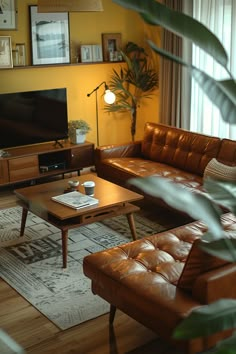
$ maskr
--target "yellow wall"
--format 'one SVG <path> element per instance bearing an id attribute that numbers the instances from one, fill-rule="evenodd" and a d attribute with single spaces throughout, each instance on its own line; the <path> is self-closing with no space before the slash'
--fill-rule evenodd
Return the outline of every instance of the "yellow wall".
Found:
<path id="1" fill-rule="evenodd" d="M 119 70 L 121 63 L 78 64 L 55 65 L 49 66 L 31 66 L 30 49 L 29 5 L 37 4 L 37 0 L 21 0 L 16 2 L 18 3 L 18 25 L 16 31 L 0 31 L 0 35 L 10 35 L 12 40 L 12 48 L 17 43 L 25 42 L 26 46 L 27 58 L 27 67 L 22 68 L 4 69 L 0 69 L 0 93 L 63 87 L 67 87 L 68 103 L 68 112 L 69 120 L 74 119 L 84 119 L 88 121 L 92 128 L 87 138 L 90 141 L 96 143 L 96 110 L 95 93 L 88 98 L 86 93 L 89 93 L 103 81 L 108 83 L 113 69 Z M 103 0 L 104 11 L 95 13 L 89 12 L 69 14 L 70 26 L 70 39 L 71 45 L 72 63 L 74 63 L 74 53 L 78 48 L 80 44 L 101 44 L 101 33 L 121 33 L 123 45 L 130 41 L 134 42 L 145 47 L 145 38 L 147 31 L 142 21 L 136 13 L 126 10 L 109 0 Z M 104 105 L 102 96 L 103 92 L 103 86 L 98 91 L 98 100 L 99 138 L 100 144 L 107 144 L 124 142 L 131 140 L 130 131 L 130 119 L 128 114 L 112 113 L 106 113 L 103 109 Z M 158 113 L 158 89 L 153 99 L 148 99 L 144 101 L 138 113 L 138 118 L 136 140 L 142 137 L 144 123 L 147 121 L 157 121 Z"/>

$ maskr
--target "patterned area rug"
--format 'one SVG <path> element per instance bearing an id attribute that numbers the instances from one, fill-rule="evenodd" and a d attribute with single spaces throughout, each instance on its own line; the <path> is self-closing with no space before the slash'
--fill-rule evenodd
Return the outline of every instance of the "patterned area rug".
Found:
<path id="1" fill-rule="evenodd" d="M 59 230 L 31 213 L 28 214 L 24 237 L 19 237 L 19 231 L 21 219 L 21 207 L 0 210 L 0 276 L 22 296 L 50 320 L 61 329 L 64 330 L 83 322 L 109 312 L 109 304 L 100 298 L 92 294 L 90 280 L 84 276 L 82 265 L 84 256 L 95 252 L 131 241 L 131 235 L 126 217 L 122 216 L 78 228 L 69 232 L 68 251 L 68 269 L 62 269 L 61 235 Z M 150 220 L 141 212 L 134 215 L 138 238 L 165 230 L 162 226 Z"/>

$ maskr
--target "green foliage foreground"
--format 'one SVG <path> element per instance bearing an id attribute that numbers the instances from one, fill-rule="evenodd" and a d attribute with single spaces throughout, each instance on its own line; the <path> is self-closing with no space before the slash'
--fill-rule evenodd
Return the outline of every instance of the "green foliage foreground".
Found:
<path id="1" fill-rule="evenodd" d="M 198 83 L 204 92 L 219 109 L 223 120 L 231 124 L 236 124 L 236 82 L 228 68 L 228 56 L 223 46 L 216 36 L 202 24 L 191 17 L 179 12 L 174 11 L 154 0 L 112 0 L 116 3 L 126 8 L 138 12 L 144 21 L 154 26 L 161 26 L 182 37 L 187 38 L 214 58 L 226 71 L 228 78 L 221 80 L 216 80 L 190 63 L 186 63 L 180 57 L 174 56 L 160 48 L 153 42 L 149 40 L 149 46 L 157 53 L 186 67 L 189 72 Z M 192 217 L 203 220 L 208 226 L 209 230 L 203 237 L 200 247 L 209 253 L 232 262 L 236 262 L 236 240 L 226 238 L 221 223 L 221 210 L 217 205 L 223 205 L 236 215 L 236 185 L 232 183 L 219 182 L 209 179 L 204 183 L 204 187 L 211 197 L 211 199 L 204 195 L 198 196 L 161 178 L 148 177 L 132 179 L 131 183 L 147 193 L 161 198 L 174 208 L 187 210 Z M 222 299 L 214 303 L 202 307 L 198 310 L 193 311 L 176 329 L 173 336 L 180 339 L 186 339 L 206 336 L 223 330 L 236 328 L 236 301 L 231 299 Z M 208 353 L 227 354 L 236 353 L 236 335 L 231 337 L 221 342 Z"/>

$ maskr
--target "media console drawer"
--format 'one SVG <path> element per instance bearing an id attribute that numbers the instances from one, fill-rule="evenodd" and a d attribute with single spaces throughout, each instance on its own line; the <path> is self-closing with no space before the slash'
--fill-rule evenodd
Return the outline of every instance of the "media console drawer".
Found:
<path id="1" fill-rule="evenodd" d="M 8 172 L 7 160 L 3 160 L 1 161 L 0 162 L 0 184 L 8 183 L 9 179 Z"/>
<path id="2" fill-rule="evenodd" d="M 20 158 L 11 159 L 8 161 L 9 165 L 9 178 L 10 182 L 11 182 L 32 178 L 37 177 L 39 173 L 38 160 L 38 156 L 36 155 L 32 155 L 34 156 L 18 157 Z"/>

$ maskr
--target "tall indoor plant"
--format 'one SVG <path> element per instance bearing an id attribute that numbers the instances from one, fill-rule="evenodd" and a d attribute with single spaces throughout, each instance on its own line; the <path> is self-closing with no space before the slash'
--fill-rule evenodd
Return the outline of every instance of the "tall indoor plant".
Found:
<path id="1" fill-rule="evenodd" d="M 123 59 L 126 63 L 126 68 L 121 67 L 119 72 L 113 68 L 113 73 L 108 87 L 116 94 L 116 101 L 114 104 L 105 106 L 105 110 L 109 112 L 125 111 L 129 111 L 131 115 L 131 133 L 132 141 L 134 141 L 136 131 L 137 109 L 140 104 L 142 99 L 146 98 L 150 98 L 154 91 L 158 85 L 158 77 L 157 73 L 152 66 L 148 57 L 144 49 L 133 42 L 129 42 L 121 53 Z"/>
<path id="2" fill-rule="evenodd" d="M 232 124 L 236 124 L 236 83 L 234 78 L 227 68 L 228 58 L 224 48 L 216 36 L 203 25 L 191 17 L 179 12 L 174 11 L 154 0 L 112 0 L 116 3 L 138 12 L 144 21 L 152 25 L 159 25 L 190 40 L 213 57 L 225 69 L 230 77 L 223 80 L 217 80 L 188 63 L 184 62 L 182 58 L 174 56 L 158 47 L 153 42 L 148 41 L 154 51 L 167 58 L 185 66 L 207 95 L 219 109 L 223 120 Z M 220 211 L 217 207 L 218 202 L 236 215 L 236 183 L 220 182 L 209 179 L 204 182 L 204 187 L 213 199 L 210 199 L 203 195 L 189 192 L 160 178 L 149 177 L 140 179 L 133 179 L 132 183 L 149 194 L 158 196 L 177 209 L 188 211 L 193 218 L 203 220 L 208 226 L 208 231 L 203 237 L 200 247 L 208 253 L 231 262 L 236 262 L 236 240 L 226 238 L 221 224 Z M 222 299 L 204 307 L 203 311 L 194 310 L 176 329 L 174 338 L 191 338 L 208 336 L 219 331 L 236 328 L 236 300 L 228 299 Z M 236 346 L 236 336 L 234 335 L 228 339 L 221 341 L 211 353 L 226 354 L 234 353 Z"/>

